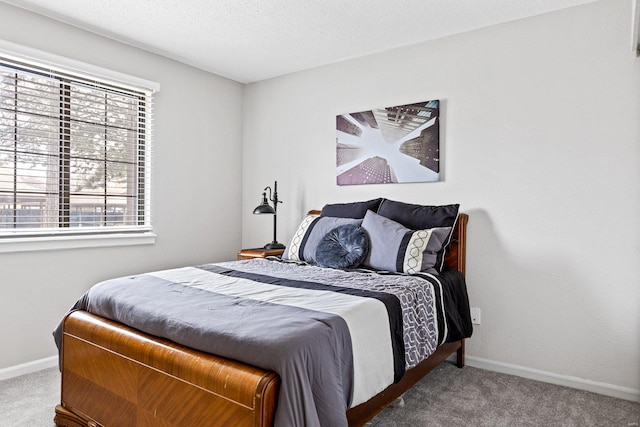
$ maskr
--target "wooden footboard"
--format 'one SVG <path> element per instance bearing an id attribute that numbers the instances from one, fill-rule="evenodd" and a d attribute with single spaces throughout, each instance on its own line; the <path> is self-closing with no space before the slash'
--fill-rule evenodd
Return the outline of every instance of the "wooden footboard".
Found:
<path id="1" fill-rule="evenodd" d="M 92 426 L 118 427 L 137 426 L 161 427 L 180 426 L 264 426 L 272 424 L 280 380 L 275 373 L 201 352 L 144 334 L 122 325 L 82 311 L 75 311 L 64 320 L 62 360 L 62 387 L 61 404 L 56 409 L 55 424 L 61 427 Z"/>

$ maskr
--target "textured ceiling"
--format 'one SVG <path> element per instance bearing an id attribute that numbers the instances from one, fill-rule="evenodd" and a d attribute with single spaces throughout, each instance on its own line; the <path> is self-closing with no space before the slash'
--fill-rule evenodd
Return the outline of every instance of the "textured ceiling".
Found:
<path id="1" fill-rule="evenodd" d="M 519 19 L 595 1 L 589 0 L 272 0 L 0 0 L 81 28 L 160 54 L 243 83 L 257 81 L 327 64 Z"/>

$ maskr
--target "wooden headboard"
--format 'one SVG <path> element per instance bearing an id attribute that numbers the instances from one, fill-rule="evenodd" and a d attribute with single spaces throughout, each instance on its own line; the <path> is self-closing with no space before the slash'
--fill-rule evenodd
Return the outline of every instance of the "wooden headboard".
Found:
<path id="1" fill-rule="evenodd" d="M 466 273 L 466 230 L 469 217 L 468 214 L 460 213 L 458 219 L 456 226 L 454 230 L 451 243 L 449 247 L 445 261 L 445 266 L 459 270 L 464 276 Z"/>
<path id="2" fill-rule="evenodd" d="M 450 245 L 448 249 L 445 261 L 445 266 L 456 269 L 465 275 L 466 271 L 466 231 L 468 220 L 468 214 L 460 213 L 455 227 Z M 307 213 L 313 215 L 321 215 L 321 210 L 312 210 Z"/>

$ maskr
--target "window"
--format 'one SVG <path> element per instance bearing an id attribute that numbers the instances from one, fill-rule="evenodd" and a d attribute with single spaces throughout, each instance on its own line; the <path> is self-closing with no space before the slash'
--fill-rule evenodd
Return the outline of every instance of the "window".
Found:
<path id="1" fill-rule="evenodd" d="M 84 74 L 5 57 L 0 52 L 0 245 L 3 238 L 122 233 L 142 233 L 151 231 L 149 184 L 151 145 L 150 135 L 151 89 L 137 88 Z"/>

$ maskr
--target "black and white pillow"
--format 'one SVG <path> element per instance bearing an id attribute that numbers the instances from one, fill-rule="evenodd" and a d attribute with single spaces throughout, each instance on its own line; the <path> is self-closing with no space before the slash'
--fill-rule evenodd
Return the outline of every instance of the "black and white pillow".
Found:
<path id="1" fill-rule="evenodd" d="M 305 217 L 291 239 L 283 255 L 283 259 L 298 261 L 303 261 L 314 264 L 316 263 L 316 250 L 320 242 L 328 232 L 340 226 L 349 224 L 358 225 L 362 224 L 362 219 L 344 218 L 331 217 L 315 215 L 310 214 Z"/>

